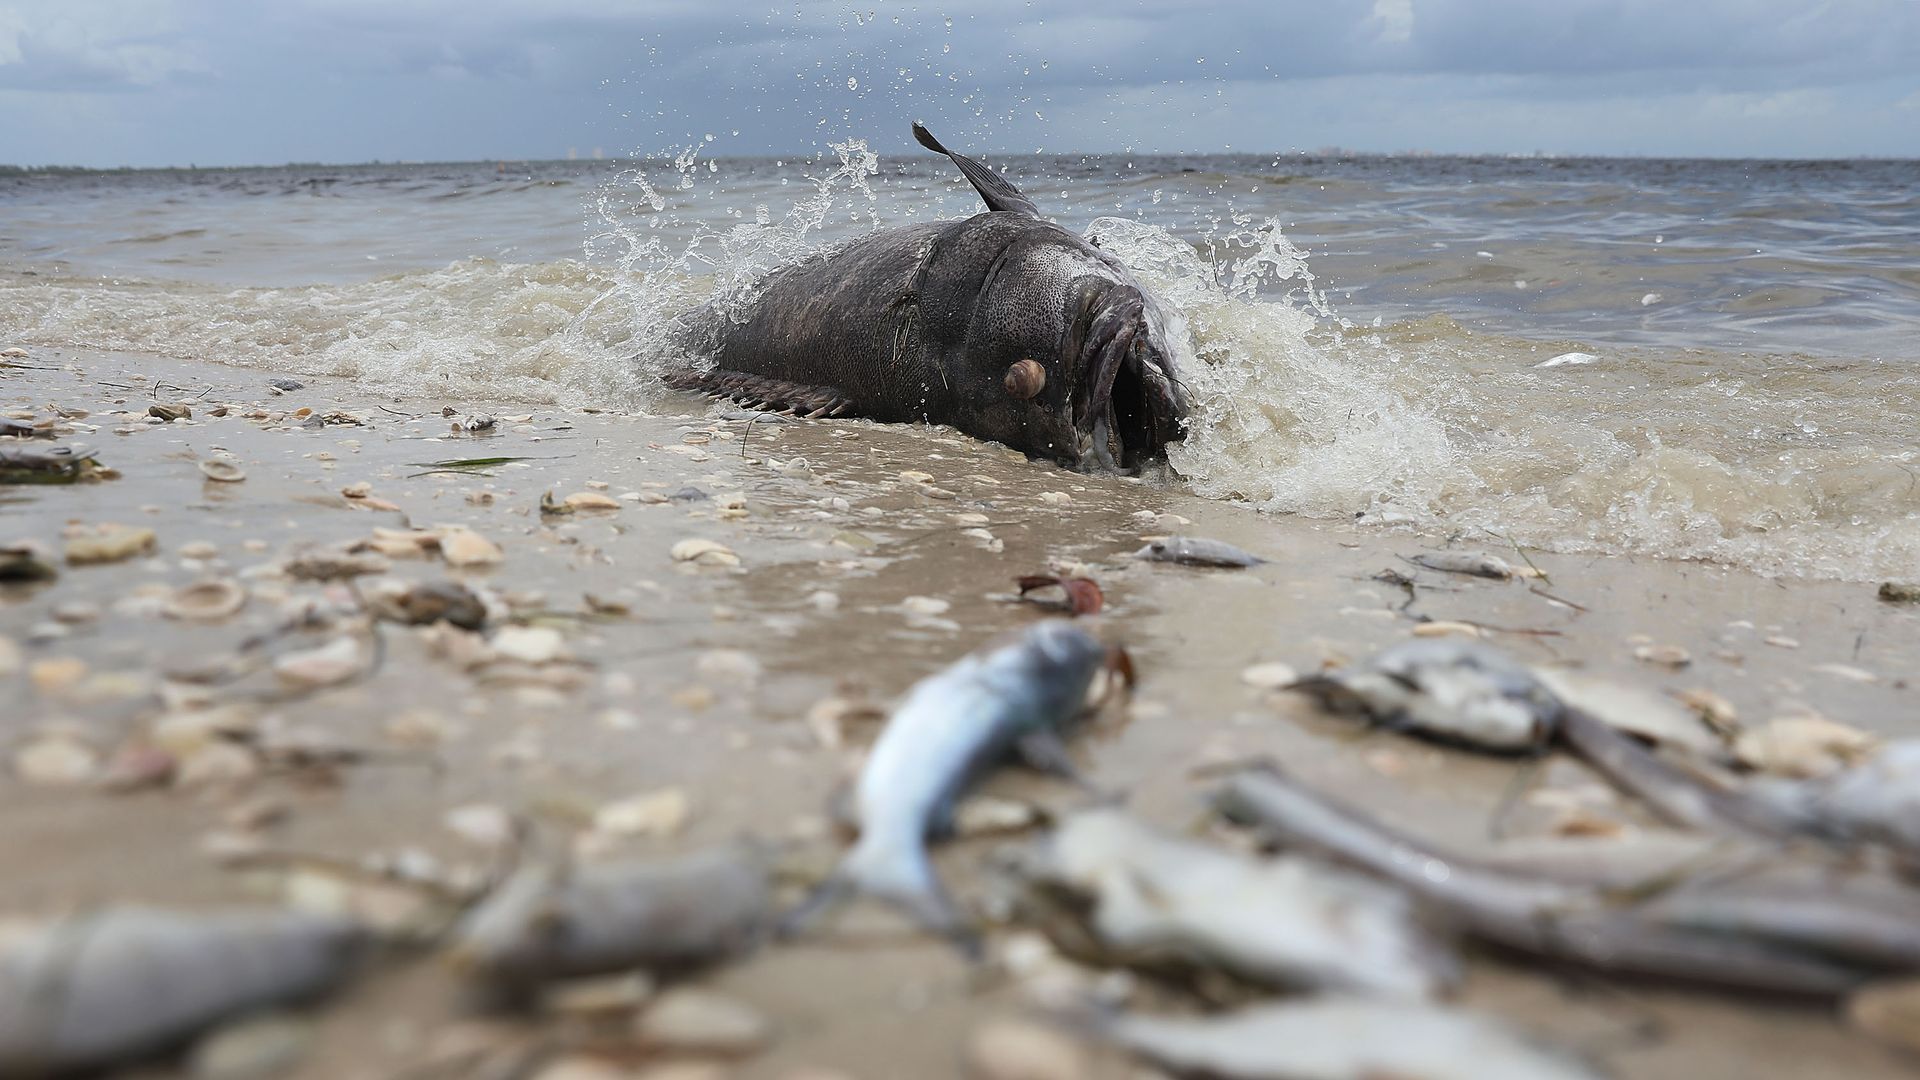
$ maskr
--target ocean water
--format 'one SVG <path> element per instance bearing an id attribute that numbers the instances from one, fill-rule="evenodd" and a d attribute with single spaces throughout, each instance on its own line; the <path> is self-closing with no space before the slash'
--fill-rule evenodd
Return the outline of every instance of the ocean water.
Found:
<path id="1" fill-rule="evenodd" d="M 1920 573 L 1920 162 L 1752 162 L 1595 159 L 1032 156 L 1003 163 L 1042 208 L 1134 265 L 1186 321 L 1198 415 L 1165 481 L 1271 512 L 1346 518 L 1571 551 L 1714 560 L 1774 574 L 1864 579 Z M 709 159 L 701 146 L 663 161 L 436 164 L 0 175 L 0 336 L 6 343 L 146 351 L 262 369 L 351 376 L 373 389 L 460 398 L 638 407 L 658 397 L 666 321 L 692 305 L 745 287 L 767 270 L 868 229 L 977 211 L 972 191 L 935 156 L 879 156 L 857 142 L 822 158 Z"/>

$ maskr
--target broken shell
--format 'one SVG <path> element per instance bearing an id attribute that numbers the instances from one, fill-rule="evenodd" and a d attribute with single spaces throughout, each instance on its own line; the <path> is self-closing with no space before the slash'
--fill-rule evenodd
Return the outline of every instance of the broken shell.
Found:
<path id="1" fill-rule="evenodd" d="M 1736 759 L 1751 769 L 1772 774 L 1800 778 L 1813 778 L 1832 774 L 1867 757 L 1877 745 L 1877 739 L 1868 732 L 1815 715 L 1803 715 L 1778 718 L 1742 733 L 1735 741 L 1733 749 Z"/>
<path id="2" fill-rule="evenodd" d="M 671 836 L 684 826 L 690 811 L 690 802 L 683 788 L 673 787 L 609 803 L 599 808 L 594 815 L 594 828 L 601 832 L 623 836 Z"/>
<path id="3" fill-rule="evenodd" d="M 245 606 L 249 595 L 244 588 L 231 580 L 215 579 L 188 585 L 174 591 L 163 607 L 164 614 L 175 619 L 202 621 L 223 619 L 235 614 Z"/>
<path id="4" fill-rule="evenodd" d="M 1845 1006 L 1845 1017 L 1853 1027 L 1875 1038 L 1910 1051 L 1920 1051 L 1920 979 L 1908 978 L 1870 984 L 1850 997 Z"/>
<path id="5" fill-rule="evenodd" d="M 475 532 L 464 529 L 452 529 L 442 534 L 440 541 L 442 557 L 448 565 L 459 567 L 479 566 L 497 564 L 503 561 L 504 553 L 497 544 Z"/>
<path id="6" fill-rule="evenodd" d="M 719 566 L 732 567 L 740 565 L 741 560 L 731 549 L 720 543 L 705 538 L 688 538 L 675 543 L 669 552 L 675 562 L 689 562 L 703 566 Z"/>
<path id="7" fill-rule="evenodd" d="M 564 505 L 575 510 L 616 510 L 622 508 L 622 502 L 597 491 L 584 491 L 568 495 L 563 501 Z"/>
<path id="8" fill-rule="evenodd" d="M 1013 833 L 1031 828 L 1041 823 L 1044 817 L 1039 809 L 1028 802 L 980 794 L 965 800 L 955 810 L 952 824 L 954 835 L 966 838 Z"/>
<path id="9" fill-rule="evenodd" d="M 1730 737 L 1739 731 L 1739 723 L 1735 706 L 1723 696 L 1707 688 L 1691 688 L 1678 692 L 1675 696 L 1683 705 L 1692 710 L 1714 731 L 1725 737 Z"/>
<path id="10" fill-rule="evenodd" d="M 168 422 L 184 419 L 191 419 L 192 415 L 191 408 L 184 404 L 156 403 L 149 407 L 147 415 Z"/>
<path id="11" fill-rule="evenodd" d="M 65 550 L 66 561 L 71 565 L 88 565 L 122 561 L 152 551 L 156 544 L 156 535 L 153 529 L 112 524 L 103 524 L 86 533 L 68 540 Z"/>
<path id="12" fill-rule="evenodd" d="M 1676 669 L 1688 665 L 1691 661 L 1690 653 L 1684 648 L 1676 645 L 1642 645 L 1635 648 L 1633 652 L 1635 658 L 1644 662 Z"/>
<path id="13" fill-rule="evenodd" d="M 772 1026 L 763 1014 L 740 1000 L 710 991 L 687 987 L 669 991 L 648 1007 L 636 1026 L 636 1035 L 643 1044 L 667 1050 L 731 1056 L 752 1054 L 765 1047 L 772 1040 Z"/>
<path id="14" fill-rule="evenodd" d="M 1264 690 L 1276 689 L 1290 685 L 1298 680 L 1298 675 L 1295 669 L 1289 665 L 1279 662 L 1269 662 L 1249 666 L 1241 672 L 1240 677 L 1243 682 L 1256 688 Z"/>
<path id="15" fill-rule="evenodd" d="M 385 572 L 390 568 L 389 562 L 382 556 L 368 552 L 355 553 L 335 547 L 301 551 L 288 557 L 281 565 L 282 572 L 296 579 L 319 581 L 332 581 Z"/>
<path id="16" fill-rule="evenodd" d="M 1009 367 L 1004 378 L 1004 388 L 1009 395 L 1017 399 L 1026 400 L 1033 398 L 1041 392 L 1047 381 L 1045 368 L 1033 359 L 1021 359 Z"/>
<path id="17" fill-rule="evenodd" d="M 516 830 L 512 815 L 502 807 L 491 804 L 472 804 L 450 810 L 443 819 L 446 828 L 466 842 L 485 849 L 502 850 L 508 847 L 515 838 Z"/>
<path id="18" fill-rule="evenodd" d="M 495 652 L 502 657 L 533 665 L 544 664 L 560 658 L 565 652 L 564 640 L 559 632 L 549 627 L 507 626 L 497 631 L 489 642 Z"/>
<path id="19" fill-rule="evenodd" d="M 340 637 L 319 648 L 285 654 L 273 663 L 274 674 L 284 683 L 297 688 L 316 688 L 334 685 L 352 678 L 362 671 L 364 662 L 358 642 L 350 637 Z"/>
<path id="20" fill-rule="evenodd" d="M 245 471 L 230 462 L 217 459 L 209 459 L 199 462 L 199 469 L 208 480 L 226 483 L 242 482 L 246 477 Z"/>
<path id="21" fill-rule="evenodd" d="M 99 753 L 90 745 L 76 736 L 66 733 L 50 733 L 38 736 L 28 741 L 15 752 L 13 762 L 15 774 L 27 783 L 46 786 L 69 786 L 87 783 L 95 777 L 100 765 Z"/>
<path id="22" fill-rule="evenodd" d="M 969 1035 L 964 1052 L 968 1076 L 984 1080 L 1063 1080 L 1094 1075 L 1092 1055 L 1087 1046 L 1055 1028 L 1025 1020 L 995 1019 L 981 1024 Z"/>

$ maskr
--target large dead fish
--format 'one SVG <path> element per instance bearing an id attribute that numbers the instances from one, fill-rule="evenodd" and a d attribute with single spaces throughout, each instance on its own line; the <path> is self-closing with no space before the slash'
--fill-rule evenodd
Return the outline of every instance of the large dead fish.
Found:
<path id="1" fill-rule="evenodd" d="M 101 1068 L 162 1051 L 229 1017 L 313 997 L 339 982 L 363 955 L 364 932 L 358 924 L 344 918 L 280 911 L 190 914 L 129 907 L 56 922 L 0 946 L 0 1077 L 38 1076 Z"/>
<path id="2" fill-rule="evenodd" d="M 1037 886 L 1061 891 L 1085 911 L 1086 928 L 1111 958 L 1132 963 L 1182 962 L 1221 967 L 1244 979 L 1279 987 L 1417 997 L 1432 995 L 1455 978 L 1457 962 L 1446 945 L 1419 922 L 1405 892 L 1299 855 L 1259 859 L 1165 835 L 1116 809 L 1104 808 L 1075 813 L 1037 846 L 1021 870 Z"/>
<path id="3" fill-rule="evenodd" d="M 977 161 L 946 149 L 918 123 L 913 132 L 922 146 L 948 156 L 975 187 L 989 209 L 970 218 L 885 229 L 778 270 L 760 282 L 749 303 L 711 305 L 685 318 L 686 346 L 702 360 L 668 377 L 675 387 L 706 391 L 751 404 L 815 415 L 858 415 L 881 421 L 942 423 L 1072 467 L 1134 468 L 1163 454 L 1166 444 L 1180 438 L 1187 403 L 1174 366 L 1173 320 L 1125 265 L 1067 229 L 1041 218 L 1038 209 L 1008 181 Z"/>
<path id="4" fill-rule="evenodd" d="M 854 807 L 860 832 L 856 845 L 824 883 L 784 921 L 788 929 L 797 928 L 828 904 L 857 891 L 896 903 L 929 928 L 975 948 L 965 920 L 937 878 L 926 846 L 929 838 L 950 832 L 956 800 L 981 773 L 1016 752 L 1034 766 L 1059 772 L 1068 767 L 1059 734 L 1082 712 L 1092 678 L 1107 660 L 1108 649 L 1086 631 L 1063 619 L 1036 623 L 1012 642 L 969 656 L 915 685 L 890 719 L 872 749 L 854 790 Z"/>

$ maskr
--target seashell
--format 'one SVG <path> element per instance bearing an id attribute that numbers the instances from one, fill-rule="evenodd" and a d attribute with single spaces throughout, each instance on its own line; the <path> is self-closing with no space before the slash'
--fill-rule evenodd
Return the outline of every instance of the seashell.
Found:
<path id="1" fill-rule="evenodd" d="M 277 659 L 273 665 L 274 674 L 284 683 L 297 688 L 315 688 L 329 686 L 344 682 L 361 673 L 366 663 L 359 645 L 352 637 L 341 637 L 321 647 L 287 654 Z"/>
<path id="2" fill-rule="evenodd" d="M 87 783 L 93 779 L 100 767 L 100 756 L 92 746 L 74 735 L 65 733 L 50 733 L 35 737 L 24 744 L 15 752 L 13 762 L 15 774 L 29 784 L 45 786 L 72 786 Z"/>
<path id="3" fill-rule="evenodd" d="M 1635 648 L 1633 654 L 1638 660 L 1659 666 L 1678 668 L 1687 666 L 1691 661 L 1690 653 L 1683 647 L 1676 645 L 1642 645 Z"/>
<path id="4" fill-rule="evenodd" d="M 191 419 L 192 415 L 191 407 L 184 404 L 156 403 L 149 407 L 147 415 L 168 422 L 184 419 Z"/>
<path id="5" fill-rule="evenodd" d="M 65 551 L 66 560 L 71 565 L 84 565 L 116 562 L 149 552 L 156 546 L 156 533 L 150 528 L 106 524 L 68 540 Z"/>
<path id="6" fill-rule="evenodd" d="M 1879 743 L 1876 737 L 1860 729 L 1815 715 L 1795 715 L 1775 718 L 1738 736 L 1733 745 L 1734 755 L 1740 763 L 1755 771 L 1803 779 L 1830 775 L 1869 756 Z"/>
<path id="7" fill-rule="evenodd" d="M 1042 391 L 1046 383 L 1046 372 L 1044 367 L 1036 361 L 1029 358 L 1020 360 L 1009 367 L 1004 379 L 1005 390 L 1012 397 L 1023 400 L 1031 399 Z"/>
<path id="8" fill-rule="evenodd" d="M 492 541 L 471 530 L 455 529 L 442 534 L 440 541 L 442 557 L 449 566 L 463 567 L 490 565 L 502 562 L 504 558 L 503 550 Z"/>
<path id="9" fill-rule="evenodd" d="M 773 1026 L 763 1014 L 745 1002 L 716 992 L 690 987 L 679 987 L 665 993 L 642 1014 L 633 1032 L 642 1045 L 664 1051 L 721 1056 L 745 1056 L 761 1050 L 773 1040 Z"/>
<path id="10" fill-rule="evenodd" d="M 563 501 L 563 505 L 576 510 L 619 510 L 623 504 L 616 499 L 596 491 L 584 491 L 568 495 Z"/>
<path id="11" fill-rule="evenodd" d="M 704 566 L 740 566 L 740 559 L 732 550 L 717 542 L 702 538 L 688 538 L 675 543 L 669 552 L 675 562 L 689 562 Z"/>
<path id="12" fill-rule="evenodd" d="M 241 468 L 227 461 L 216 459 L 209 459 L 199 462 L 199 469 L 208 480 L 225 483 L 236 483 L 245 480 L 246 474 Z"/>
<path id="13" fill-rule="evenodd" d="M 550 662 L 562 657 L 566 651 L 564 640 L 559 632 L 549 627 L 529 626 L 506 626 L 496 632 L 489 643 L 497 654 L 508 659 L 536 665 Z"/>
<path id="14" fill-rule="evenodd" d="M 174 591 L 162 609 L 166 616 L 176 619 L 202 621 L 224 619 L 240 611 L 247 602 L 248 594 L 244 587 L 230 580 L 214 579 L 188 585 Z"/>
<path id="15" fill-rule="evenodd" d="M 1241 681 L 1255 688 L 1265 690 L 1278 689 L 1291 685 L 1300 678 L 1294 668 L 1282 662 L 1267 662 L 1249 666 L 1240 673 Z"/>
<path id="16" fill-rule="evenodd" d="M 689 816 L 690 802 L 685 791 L 677 786 L 608 803 L 594 813 L 594 828 L 602 832 L 622 836 L 670 836 L 679 832 Z"/>

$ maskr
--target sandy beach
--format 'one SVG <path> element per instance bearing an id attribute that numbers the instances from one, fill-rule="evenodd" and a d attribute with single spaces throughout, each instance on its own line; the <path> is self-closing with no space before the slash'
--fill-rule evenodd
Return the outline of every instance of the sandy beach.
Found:
<path id="1" fill-rule="evenodd" d="M 1106 590 L 1099 634 L 1130 649 L 1140 682 L 1129 704 L 1075 744 L 1086 775 L 1146 819 L 1174 831 L 1198 826 L 1212 765 L 1265 756 L 1393 822 L 1470 851 L 1489 842 L 1490 817 L 1523 765 L 1363 730 L 1242 677 L 1251 665 L 1281 663 L 1301 673 L 1351 663 L 1415 633 L 1419 617 L 1458 624 L 1523 659 L 1654 691 L 1712 690 L 1748 725 L 1810 713 L 1881 735 L 1920 734 L 1912 661 L 1920 652 L 1920 608 L 1877 601 L 1872 583 L 1775 579 L 1704 563 L 1514 552 L 1497 541 L 1260 514 L 1148 480 L 1073 474 L 943 430 L 746 417 L 689 397 L 643 415 L 371 394 L 346 380 L 301 376 L 304 388 L 275 393 L 262 372 L 140 354 L 34 347 L 0 372 L 0 412 L 63 424 L 61 443 L 89 446 L 118 477 L 73 485 L 0 487 L 0 542 L 41 544 L 59 570 L 55 581 L 0 587 L 0 739 L 17 764 L 0 782 L 0 915 L 46 916 L 132 902 L 186 906 L 285 901 L 295 868 L 387 857 L 471 880 L 500 858 L 456 809 L 482 807 L 526 816 L 544 843 L 590 858 L 689 851 L 749 834 L 775 843 L 794 891 L 841 849 L 827 809 L 875 729 L 870 710 L 983 642 L 1047 613 L 1012 600 L 1016 576 L 1078 566 Z M 953 951 L 863 906 L 835 925 L 693 979 L 750 1005 L 772 1028 L 765 1050 L 744 1058 L 645 1057 L 642 1075 L 808 1078 L 953 1075 L 981 1023 L 1028 1012 L 1018 974 L 984 978 Z M 1548 972 L 1475 952 L 1461 1000 L 1584 1053 L 1621 1076 L 1906 1075 L 1912 1063 L 1840 1023 L 1830 1007 Z M 311 1012 L 297 1076 L 419 1076 L 454 1037 L 554 1035 L 555 1025 L 467 1017 L 446 967 L 427 951 L 397 956 Z M 1569 759 L 1555 758 L 1500 825 L 1511 836 L 1569 831 L 1569 815 L 1606 834 L 1650 828 L 1650 821 Z M 282 752 L 182 758 L 171 776 L 134 777 L 117 793 L 100 783 L 174 719 L 215 709 Z M 381 590 L 451 577 L 490 599 L 489 636 L 353 618 Z M 1226 540 L 1272 560 L 1246 571 L 1206 571 L 1127 560 L 1142 538 L 1174 532 Z M 105 565 L 68 565 L 58 555 L 75 531 L 109 522 L 154 531 L 152 550 Z M 1500 582 L 1416 570 L 1406 558 L 1452 545 L 1535 565 L 1545 577 Z M 332 583 L 288 576 L 290 556 L 382 539 L 386 568 Z M 939 864 L 965 902 L 982 904 L 996 836 L 945 844 Z M 238 613 L 204 621 L 167 616 L 177 588 L 217 578 L 246 590 Z M 1003 769 L 982 790 L 1058 811 L 1088 798 L 1061 782 Z M 457 568 L 407 537 L 461 527 L 498 546 L 498 559 Z M 20 775 L 18 751 L 52 737 L 87 748 L 57 776 Z M 271 663 L 348 638 L 346 674 Z M 1032 931 L 999 926 L 988 937 L 995 958 L 1032 953 Z M 1156 1075 L 1102 1050 L 1082 1062 L 1097 1077 Z M 147 415 L 153 403 L 189 403 L 193 418 L 164 423 Z M 686 540 L 712 541 L 731 555 L 675 559 Z M 489 432 L 449 431 L 459 416 L 493 414 Z M 542 513 L 545 494 L 581 497 L 571 513 Z M 1376 578 L 1385 569 L 1415 575 L 1413 594 Z M 209 479 L 207 462 L 237 466 L 239 481 Z M 482 458 L 519 458 L 483 468 L 434 464 Z"/>

